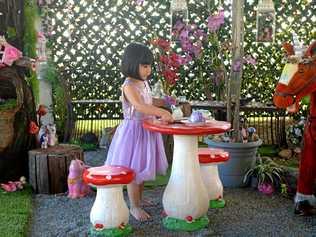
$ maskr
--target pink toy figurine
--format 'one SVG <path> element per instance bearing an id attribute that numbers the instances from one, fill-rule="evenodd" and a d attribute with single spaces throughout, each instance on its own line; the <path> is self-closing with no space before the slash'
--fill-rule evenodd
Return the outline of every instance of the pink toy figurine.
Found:
<path id="1" fill-rule="evenodd" d="M 69 173 L 67 181 L 68 185 L 68 197 L 71 198 L 77 198 L 84 197 L 89 191 L 89 187 L 85 184 L 83 183 L 82 179 L 82 175 L 85 168 L 85 167 L 84 163 L 80 160 L 76 159 L 71 161 L 69 168 Z"/>

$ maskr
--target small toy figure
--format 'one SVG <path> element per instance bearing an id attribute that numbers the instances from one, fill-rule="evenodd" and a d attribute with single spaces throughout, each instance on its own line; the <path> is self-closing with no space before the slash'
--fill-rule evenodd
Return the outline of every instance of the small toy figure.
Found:
<path id="1" fill-rule="evenodd" d="M 47 129 L 45 125 L 42 125 L 39 130 L 38 135 L 38 140 L 41 147 L 41 148 L 46 149 L 48 146 L 48 133 Z"/>
<path id="2" fill-rule="evenodd" d="M 54 146 L 58 144 L 58 139 L 56 133 L 56 125 L 54 124 L 50 124 L 46 125 L 46 126 L 48 133 L 48 145 L 50 146 Z"/>
<path id="3" fill-rule="evenodd" d="M 46 149 L 48 148 L 48 138 L 47 134 L 43 134 L 40 141 L 41 147 L 41 148 Z"/>
<path id="4" fill-rule="evenodd" d="M 74 159 L 76 160 L 71 160 L 71 162 L 69 168 L 69 173 L 67 181 L 68 185 L 68 197 L 71 198 L 77 198 L 84 197 L 89 191 L 89 187 L 85 184 L 83 183 L 82 176 L 85 167 L 84 163 L 80 160 L 78 159 Z"/>

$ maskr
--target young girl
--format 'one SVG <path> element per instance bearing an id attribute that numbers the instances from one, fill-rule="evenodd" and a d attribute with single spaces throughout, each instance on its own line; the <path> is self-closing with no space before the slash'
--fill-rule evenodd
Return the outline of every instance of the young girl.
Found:
<path id="1" fill-rule="evenodd" d="M 122 60 L 121 71 L 127 78 L 123 84 L 122 89 L 122 103 L 124 118 L 123 122 L 118 127 L 111 143 L 105 164 L 110 165 L 120 165 L 129 167 L 135 171 L 136 177 L 133 183 L 127 185 L 128 194 L 130 201 L 130 213 L 138 220 L 143 221 L 149 219 L 150 215 L 141 208 L 141 204 L 144 181 L 155 179 L 156 172 L 164 175 L 168 166 L 161 134 L 157 133 L 151 132 L 143 128 L 142 121 L 149 118 L 159 117 L 166 122 L 173 122 L 172 116 L 168 111 L 155 106 L 155 100 L 153 101 L 147 80 L 151 72 L 151 65 L 153 61 L 153 55 L 147 46 L 139 43 L 131 43 L 125 50 Z"/>

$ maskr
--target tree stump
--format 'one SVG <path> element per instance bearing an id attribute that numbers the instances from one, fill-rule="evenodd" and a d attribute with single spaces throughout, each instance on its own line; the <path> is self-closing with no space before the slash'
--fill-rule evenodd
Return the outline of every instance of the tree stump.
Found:
<path id="1" fill-rule="evenodd" d="M 63 193 L 67 191 L 67 180 L 69 169 L 70 162 L 74 159 L 78 159 L 83 160 L 83 150 L 78 146 L 65 144 L 61 144 L 45 149 L 37 149 L 29 151 L 29 181 L 33 188 L 36 193 L 47 194 Z"/>

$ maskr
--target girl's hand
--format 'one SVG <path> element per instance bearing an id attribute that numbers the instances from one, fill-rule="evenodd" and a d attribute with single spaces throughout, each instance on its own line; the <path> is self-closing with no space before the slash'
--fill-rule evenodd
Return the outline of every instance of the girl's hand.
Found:
<path id="1" fill-rule="evenodd" d="M 161 115 L 161 120 L 167 122 L 172 123 L 174 120 L 171 114 L 171 113 L 166 110 L 163 110 L 162 114 Z"/>

